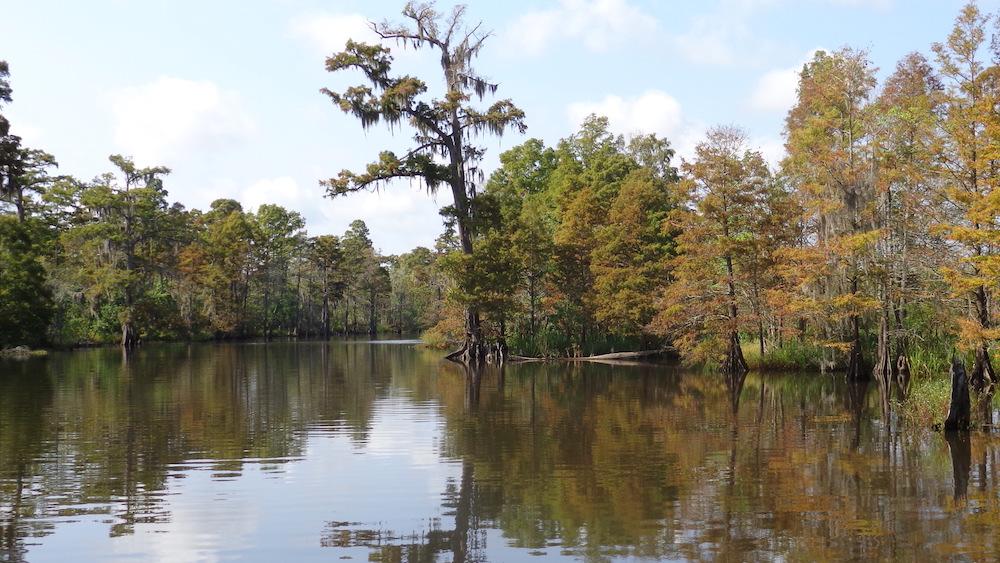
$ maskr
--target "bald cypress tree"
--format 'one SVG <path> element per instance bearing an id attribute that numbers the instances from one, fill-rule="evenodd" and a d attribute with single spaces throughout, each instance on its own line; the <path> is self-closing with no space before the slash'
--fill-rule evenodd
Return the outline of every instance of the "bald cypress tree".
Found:
<path id="1" fill-rule="evenodd" d="M 457 6 L 448 14 L 439 13 L 432 3 L 408 2 L 403 10 L 403 24 L 374 23 L 370 26 L 383 40 L 414 49 L 428 49 L 439 53 L 445 88 L 437 97 L 430 96 L 427 82 L 417 77 L 393 74 L 393 58 L 388 47 L 348 41 L 343 51 L 328 58 L 325 65 L 329 72 L 360 70 L 368 82 L 336 93 L 324 87 L 323 92 L 343 111 L 358 118 L 365 129 L 382 122 L 394 128 L 404 122 L 412 128 L 414 146 L 403 155 L 386 150 L 360 174 L 345 170 L 336 177 L 322 182 L 331 196 L 378 188 L 395 179 L 417 179 L 433 193 L 442 185 L 450 188 L 454 203 L 454 214 L 462 253 L 472 256 L 474 248 L 472 204 L 482 172 L 477 167 L 485 151 L 473 143 L 483 134 L 501 135 L 508 130 L 525 131 L 524 114 L 509 100 L 500 100 L 485 108 L 477 107 L 475 103 L 496 92 L 498 86 L 479 74 L 472 65 L 490 34 L 481 30 L 481 24 L 469 26 L 464 23 L 465 6 Z M 465 344 L 449 357 L 478 362 L 484 358 L 486 349 L 477 308 L 472 304 L 466 308 Z"/>
<path id="2" fill-rule="evenodd" d="M 968 380 L 978 389 L 997 380 L 990 358 L 990 344 L 1000 336 L 994 321 L 991 306 L 997 287 L 997 270 L 1000 232 L 996 222 L 998 192 L 994 188 L 998 179 L 996 172 L 999 160 L 996 147 L 996 109 L 998 100 L 995 73 L 980 57 L 980 51 L 985 46 L 990 16 L 981 13 L 974 3 L 969 3 L 961 11 L 947 40 L 932 46 L 945 89 L 941 113 L 942 147 L 939 157 L 941 163 L 943 183 L 939 199 L 950 216 L 938 226 L 948 240 L 958 247 L 958 260 L 942 272 L 956 295 L 969 297 L 969 317 L 960 324 L 960 339 L 964 347 L 975 350 L 975 363 Z"/>

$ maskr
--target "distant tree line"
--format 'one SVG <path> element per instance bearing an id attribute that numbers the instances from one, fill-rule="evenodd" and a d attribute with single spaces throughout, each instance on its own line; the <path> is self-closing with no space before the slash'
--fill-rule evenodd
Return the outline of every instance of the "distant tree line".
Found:
<path id="1" fill-rule="evenodd" d="M 275 205 L 262 205 L 252 213 L 233 200 L 219 199 L 205 212 L 168 203 L 166 185 L 171 171 L 163 167 L 140 168 L 131 159 L 118 155 L 110 156 L 111 171 L 89 181 L 56 174 L 56 158 L 42 151 L 25 147 L 0 113 L 0 206 L 6 212 L 0 216 L 0 346 L 58 344 L 120 343 L 130 348 L 142 340 L 163 340 L 294 336 L 311 337 L 389 331 L 412 334 L 437 321 L 432 314 L 444 299 L 443 283 L 433 268 L 437 253 L 423 247 L 399 256 L 383 256 L 374 248 L 366 223 L 356 220 L 342 236 L 307 236 L 302 215 Z M 0 61 L 0 102 L 12 101 L 7 64 Z"/>
<path id="2" fill-rule="evenodd" d="M 128 158 L 112 157 L 115 172 L 88 182 L 52 175 L 53 157 L 21 146 L 3 120 L 3 196 L 11 215 L 0 222 L 1 292 L 0 342 L 129 341 L 134 338 L 238 337 L 424 330 L 427 342 L 458 346 L 466 357 L 482 355 L 485 344 L 524 355 L 571 355 L 672 345 L 687 359 L 744 371 L 749 363 L 840 368 L 855 377 L 904 378 L 915 369 L 940 370 L 956 345 L 975 359 L 971 379 L 979 387 L 995 380 L 991 356 L 999 336 L 996 295 L 1000 282 L 1000 98 L 1000 43 L 989 38 L 997 21 L 970 3 L 961 10 L 951 35 L 931 48 L 932 56 L 908 54 L 881 84 L 866 52 L 850 48 L 818 53 L 802 67 L 796 101 L 785 120 L 786 157 L 773 167 L 735 125 L 711 128 L 688 161 L 678 164 L 669 141 L 650 134 L 625 137 L 612 133 L 607 118 L 592 115 L 571 135 L 550 147 L 534 138 L 500 155 L 500 167 L 486 179 L 477 168 L 483 150 L 470 144 L 478 134 L 524 129 L 523 114 L 506 99 L 480 110 L 470 103 L 496 90 L 470 68 L 486 36 L 461 26 L 462 7 L 445 18 L 428 5 L 410 3 L 403 12 L 410 26 L 374 25 L 384 38 L 441 51 L 447 91 L 440 99 L 423 100 L 427 85 L 412 76 L 392 77 L 390 48 L 352 42 L 326 62 L 330 72 L 361 71 L 372 84 L 324 94 L 367 127 L 381 120 L 412 125 L 416 148 L 402 156 L 386 151 L 360 175 L 346 171 L 324 183 L 334 197 L 403 177 L 453 189 L 456 203 L 442 210 L 446 228 L 434 249 L 419 248 L 400 256 L 378 256 L 361 222 L 340 237 L 307 237 L 299 214 L 271 205 L 248 214 L 235 201 L 218 200 L 207 213 L 167 205 L 163 168 L 138 169 Z M 0 93 L 8 103 L 11 91 L 4 80 Z"/>

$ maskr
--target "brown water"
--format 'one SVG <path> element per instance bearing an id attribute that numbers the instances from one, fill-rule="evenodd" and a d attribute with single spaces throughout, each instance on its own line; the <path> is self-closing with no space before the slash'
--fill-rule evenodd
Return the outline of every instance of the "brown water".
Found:
<path id="1" fill-rule="evenodd" d="M 61 561 L 118 560 L 206 561 L 253 560 L 491 561 L 685 559 L 762 560 L 996 558 L 1000 555 L 997 439 L 981 434 L 950 442 L 941 434 L 892 430 L 881 420 L 877 392 L 819 375 L 747 378 L 734 415 L 732 395 L 721 378 L 666 366 L 522 365 L 485 371 L 477 381 L 458 367 L 405 343 L 332 342 L 225 345 L 148 345 L 126 362 L 115 349 L 51 354 L 47 359 L 0 363 L 0 561 Z"/>

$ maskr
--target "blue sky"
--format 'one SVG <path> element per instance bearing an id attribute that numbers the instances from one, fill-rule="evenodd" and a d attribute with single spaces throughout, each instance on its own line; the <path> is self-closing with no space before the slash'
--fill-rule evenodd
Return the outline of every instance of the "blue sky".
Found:
<path id="1" fill-rule="evenodd" d="M 375 194 L 357 194 L 334 200 L 324 199 L 317 182 L 343 169 L 358 169 L 385 147 L 404 150 L 409 138 L 380 129 L 366 131 L 317 92 L 323 86 L 337 89 L 359 81 L 357 76 L 331 76 L 323 70 L 323 60 L 349 37 L 369 39 L 365 20 L 395 19 L 404 2 L 345 0 L 170 1 L 146 0 L 0 0 L 0 58 L 10 62 L 15 101 L 6 112 L 26 144 L 55 153 L 63 172 L 89 178 L 110 169 L 109 153 L 133 155 L 140 164 L 168 164 L 174 171 L 166 183 L 172 199 L 203 209 L 216 197 L 233 197 L 252 210 L 262 203 L 277 203 L 302 212 L 312 234 L 340 233 L 357 217 L 368 222 L 377 246 L 387 253 L 401 252 L 420 244 L 430 246 L 441 229 L 437 208 L 451 201 L 444 192 L 432 197 L 404 183 Z M 493 33 L 477 65 L 481 72 L 502 84 L 497 96 L 511 98 L 527 113 L 528 135 L 485 139 L 487 172 L 496 164 L 498 153 L 534 136 L 551 144 L 571 133 L 584 114 L 608 113 L 614 128 L 622 133 L 655 132 L 669 137 L 682 156 L 688 154 L 708 126 L 732 123 L 745 127 L 756 145 L 773 161 L 780 158 L 783 115 L 794 96 L 795 72 L 815 49 L 848 45 L 867 49 L 884 77 L 902 56 L 914 49 L 928 54 L 931 42 L 944 40 L 963 2 L 958 0 L 718 0 L 713 2 L 619 0 L 556 0 L 529 2 L 469 2 L 469 20 L 482 20 Z M 431 55 L 408 52 L 396 56 L 400 69 L 423 76 L 439 72 Z M 1000 0 L 980 1 L 983 11 L 996 12 Z"/>

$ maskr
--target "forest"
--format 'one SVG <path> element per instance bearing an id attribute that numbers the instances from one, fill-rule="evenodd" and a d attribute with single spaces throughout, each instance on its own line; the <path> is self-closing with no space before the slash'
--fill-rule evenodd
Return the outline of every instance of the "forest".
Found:
<path id="1" fill-rule="evenodd" d="M 383 187 L 398 178 L 419 180 L 431 192 L 447 188 L 453 203 L 441 209 L 443 228 L 434 248 L 419 247 L 400 255 L 381 255 L 361 220 L 340 235 L 310 235 L 300 213 L 271 204 L 250 212 L 233 200 L 217 200 L 205 211 L 169 201 L 170 169 L 138 166 L 128 156 L 110 155 L 107 174 L 87 180 L 63 174 L 56 157 L 23 142 L 0 112 L 0 347 L 120 344 L 128 349 L 143 341 L 330 336 L 336 334 L 422 334 L 425 342 L 473 360 L 489 356 L 572 357 L 612 351 L 671 349 L 688 363 L 733 370 L 752 368 L 844 370 L 852 378 L 875 377 L 908 386 L 911 373 L 945 373 L 955 351 L 971 360 L 970 380 L 977 388 L 993 382 L 1000 277 L 1000 19 L 969 3 L 958 14 L 951 33 L 925 51 L 908 54 L 882 81 L 866 50 L 850 47 L 818 52 L 801 68 L 796 102 L 785 118 L 785 157 L 772 166 L 737 124 L 711 127 L 689 158 L 678 158 L 670 141 L 653 134 L 617 135 L 606 117 L 595 115 L 553 146 L 532 138 L 500 154 L 500 167 L 485 175 L 478 138 L 526 131 L 529 117 L 507 98 L 480 106 L 499 90 L 472 67 L 488 36 L 464 24 L 465 8 L 439 14 L 432 5 L 407 4 L 402 24 L 372 24 L 384 45 L 349 42 L 326 60 L 327 71 L 357 73 L 366 83 L 338 93 L 323 88 L 335 108 L 357 117 L 362 127 L 407 125 L 413 132 L 412 149 L 401 155 L 387 150 L 362 172 L 345 171 L 320 183 L 332 198 Z M 440 77 L 395 76 L 392 67 L 394 47 L 440 50 L 445 90 L 432 92 Z M 0 60 L 0 111 L 12 101 L 16 75 Z"/>

